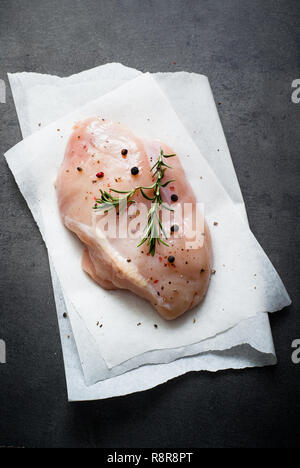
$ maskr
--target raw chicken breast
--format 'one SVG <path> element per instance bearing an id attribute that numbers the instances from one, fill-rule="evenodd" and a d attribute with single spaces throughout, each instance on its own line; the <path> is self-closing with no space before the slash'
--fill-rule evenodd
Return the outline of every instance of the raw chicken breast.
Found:
<path id="1" fill-rule="evenodd" d="M 211 242 L 208 228 L 204 222 L 200 248 L 190 249 L 186 237 L 178 236 L 173 232 L 167 241 L 168 247 L 162 244 L 158 245 L 154 256 L 149 255 L 146 243 L 138 247 L 147 219 L 146 213 L 139 223 L 133 224 L 140 213 L 135 204 L 117 217 L 117 223 L 121 223 L 121 216 L 126 216 L 130 223 L 130 233 L 136 238 L 110 238 L 97 221 L 97 211 L 93 210 L 95 199 L 100 197 L 99 189 L 108 191 L 112 188 L 122 191 L 131 190 L 138 186 L 151 186 L 154 180 L 150 169 L 157 160 L 161 147 L 166 155 L 175 152 L 159 141 L 150 142 L 139 139 L 131 131 L 120 124 L 99 118 L 91 118 L 76 125 L 67 146 L 65 156 L 56 183 L 59 207 L 62 219 L 66 227 L 75 233 L 85 245 L 82 263 L 83 269 L 101 286 L 106 289 L 127 289 L 151 302 L 160 315 L 169 320 L 174 319 L 200 303 L 208 288 L 211 269 Z M 176 179 L 162 190 L 163 201 L 175 209 L 178 204 L 191 203 L 193 215 L 196 211 L 196 200 L 183 172 L 178 155 L 165 161 L 173 168 L 166 170 L 164 180 Z M 138 203 L 146 204 L 149 209 L 151 202 L 142 197 L 141 193 L 136 193 L 134 200 Z M 167 233 L 171 233 L 172 222 L 175 214 L 171 212 L 171 220 L 163 225 Z M 133 175 L 131 170 L 134 166 L 139 169 L 138 175 Z M 183 223 L 189 223 L 188 216 Z M 123 196 L 112 193 L 116 197 Z"/>

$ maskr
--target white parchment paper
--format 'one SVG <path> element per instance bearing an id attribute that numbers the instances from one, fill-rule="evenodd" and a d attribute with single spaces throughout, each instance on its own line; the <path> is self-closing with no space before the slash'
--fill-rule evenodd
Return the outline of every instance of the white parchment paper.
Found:
<path id="1" fill-rule="evenodd" d="M 265 363 L 270 363 L 275 361 L 274 356 L 274 351 L 271 344 L 269 347 L 270 352 L 270 356 L 265 346 L 260 346 L 260 337 L 261 339 L 261 344 L 266 342 L 266 341 L 270 344 L 272 341 L 269 330 L 267 316 L 264 314 L 260 314 L 260 316 L 254 319 L 249 320 L 246 327 L 246 322 L 242 322 L 241 324 L 234 328 L 223 334 L 218 336 L 215 340 L 215 344 L 218 348 L 214 348 L 213 340 L 206 340 L 207 343 L 203 342 L 202 349 L 198 348 L 198 352 L 202 352 L 208 349 L 225 349 L 228 347 L 235 346 L 235 343 L 241 343 L 250 342 L 249 337 L 249 331 L 252 330 L 252 336 L 254 339 L 251 344 L 258 349 L 265 353 L 264 357 L 260 362 L 262 366 Z M 252 356 L 252 360 L 244 356 L 244 363 L 243 363 L 240 352 L 237 352 L 235 361 L 231 356 L 226 356 L 223 354 L 224 358 L 220 358 L 220 356 L 214 356 L 216 363 L 219 359 L 219 368 L 223 368 L 226 367 L 226 362 L 229 367 L 236 367 L 238 362 L 238 367 L 243 367 L 246 365 L 257 365 L 257 361 Z M 173 376 L 178 375 L 177 372 L 181 373 L 185 368 L 185 372 L 191 369 L 202 368 L 197 366 L 194 361 L 190 358 L 186 358 L 182 360 L 186 362 L 183 367 L 177 360 L 174 364 L 174 366 L 167 365 L 168 369 L 173 369 Z M 212 116 L 218 123 L 216 130 L 217 136 L 219 135 L 219 139 L 221 151 L 226 153 L 227 150 L 226 145 L 222 131 L 220 131 L 220 125 L 218 120 L 219 119 L 215 119 L 216 114 L 213 104 L 213 102 L 209 102 L 208 110 L 209 109 L 208 115 Z M 74 375 L 70 378 L 70 372 L 66 364 L 67 377 L 73 382 L 72 391 L 71 390 L 72 395 L 71 399 L 80 399 L 80 393 L 82 398 L 86 398 L 80 392 L 83 390 L 78 391 L 78 379 L 75 379 Z M 146 366 L 145 369 L 149 368 L 148 369 L 149 375 L 151 374 L 153 377 L 153 368 L 158 369 L 161 373 L 160 377 L 161 381 L 167 380 L 171 374 L 168 373 L 164 367 L 156 366 Z M 96 386 L 92 386 L 95 388 L 89 390 L 89 394 L 88 398 L 94 398 L 102 396 L 99 395 L 100 387 Z M 209 358 L 207 359 L 207 365 L 204 354 L 198 362 L 202 361 L 203 368 L 209 369 L 210 367 L 208 364 Z M 147 380 L 142 387 L 147 388 L 153 384 L 153 379 L 151 378 Z M 239 190 L 238 189 L 235 193 L 231 194 L 238 199 L 238 203 L 242 204 L 242 200 L 239 194 Z M 127 373 L 125 379 L 135 379 L 134 375 L 128 375 L 132 373 Z M 118 387 L 114 387 L 112 394 L 118 394 L 119 390 Z M 228 171 L 232 170 L 232 165 L 227 163 Z M 195 76 L 191 83 L 191 87 L 195 86 L 194 85 L 194 81 L 197 81 Z M 140 389 L 141 389 L 141 385 L 137 384 L 134 391 Z M 231 182 L 231 186 L 234 186 L 235 180 L 235 176 Z M 70 343 L 69 340 L 68 345 L 65 342 L 65 347 L 69 347 Z M 208 141 L 210 141 L 210 145 L 213 140 L 208 137 Z M 255 329 L 260 330 L 260 333 L 256 333 Z M 57 291 L 59 287 L 57 285 L 56 291 L 56 295 L 58 295 Z M 31 128 L 34 124 L 31 119 Z M 210 96 L 209 87 L 207 95 Z M 54 77 L 47 77 L 50 79 L 54 79 Z M 207 135 L 211 134 L 213 132 L 208 132 Z M 81 350 L 81 357 L 84 353 Z M 58 306 L 62 302 L 58 301 Z M 224 335 L 227 335 L 228 339 L 226 339 Z M 231 180 L 227 178 L 228 183 Z M 218 368 L 217 364 L 214 369 Z M 237 330 L 240 326 L 241 330 Z M 116 379 L 111 379 L 112 382 Z M 203 79 L 205 77 L 200 77 Z M 246 329 L 248 331 L 245 333 Z M 255 336 L 257 338 L 255 341 Z M 17 100 L 15 95 L 16 102 Z M 268 358 L 271 356 L 271 359 Z M 218 138 L 216 141 L 218 142 Z"/>

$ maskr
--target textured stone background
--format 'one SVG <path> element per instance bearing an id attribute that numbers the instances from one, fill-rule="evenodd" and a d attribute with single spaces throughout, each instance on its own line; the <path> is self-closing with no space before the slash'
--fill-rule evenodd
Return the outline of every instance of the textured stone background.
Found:
<path id="1" fill-rule="evenodd" d="M 77 404 L 67 404 L 62 356 L 46 250 L 38 230 L 5 162 L 0 155 L 0 258 L 0 338 L 6 339 L 8 363 L 0 366 L 0 445 L 48 447 L 173 447 L 300 446 L 300 367 L 291 363 L 291 341 L 300 337 L 299 237 L 300 189 L 299 127 L 300 105 L 291 103 L 291 82 L 300 76 L 300 2 L 295 0 L 68 0 L 0 0 L 0 79 L 7 81 L 6 72 L 33 71 L 64 76 L 107 62 L 116 61 L 150 72 L 184 70 L 202 73 L 209 77 L 217 103 L 221 102 L 219 110 L 247 207 L 252 229 L 282 277 L 293 300 L 293 305 L 287 310 L 272 317 L 271 321 L 279 362 L 277 367 L 217 373 L 191 373 L 150 391 L 107 401 Z M 0 154 L 18 142 L 21 137 L 12 97 L 7 86 L 7 104 L 0 104 Z"/>

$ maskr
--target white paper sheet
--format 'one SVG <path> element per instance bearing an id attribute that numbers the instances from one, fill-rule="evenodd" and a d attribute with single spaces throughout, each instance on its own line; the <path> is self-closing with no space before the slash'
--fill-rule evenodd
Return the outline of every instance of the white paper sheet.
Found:
<path id="1" fill-rule="evenodd" d="M 260 312 L 275 311 L 285 306 L 289 301 L 283 285 L 271 264 L 214 174 L 187 133 L 163 94 L 150 75 L 144 75 L 125 84 L 121 87 L 52 124 L 29 137 L 7 153 L 6 157 L 23 193 L 30 197 L 29 203 L 38 198 L 44 225 L 44 237 L 64 292 L 74 306 L 98 344 L 107 366 L 111 368 L 147 351 L 169 348 L 180 348 L 213 336 Z M 81 244 L 63 227 L 59 217 L 53 183 L 64 153 L 66 141 L 77 121 L 92 115 L 100 115 L 106 118 L 122 122 L 139 135 L 166 141 L 179 155 L 187 176 L 199 201 L 205 204 L 207 221 L 211 227 L 216 219 L 219 227 L 211 230 L 214 253 L 214 267 L 218 271 L 212 281 L 203 304 L 176 321 L 168 322 L 159 317 L 149 304 L 131 294 L 122 291 L 106 292 L 93 283 L 81 270 Z M 143 323 L 143 327 L 135 327 L 138 321 Z M 100 319 L 103 328 L 96 327 Z M 153 327 L 154 323 L 158 323 L 158 330 Z M 20 154 L 25 165 L 20 163 Z M 159 116 L 155 109 L 160 109 Z M 181 357 L 181 352 L 175 356 Z"/>
<path id="2" fill-rule="evenodd" d="M 261 350 L 264 355 L 253 352 L 251 357 L 248 356 L 247 348 L 235 348 L 236 352 L 235 358 L 230 353 L 226 353 L 222 355 L 212 353 L 215 365 L 214 370 L 229 367 L 243 367 L 253 365 L 261 365 L 273 363 L 275 362 L 274 354 L 267 316 L 261 313 L 259 317 L 243 322 L 229 331 L 220 335 L 215 339 L 206 340 L 202 349 L 225 349 L 229 347 L 235 346 L 235 343 L 245 343 L 251 341 L 248 337 L 253 336 L 251 346 Z M 129 372 L 118 378 L 123 380 L 122 387 L 127 386 L 128 391 L 125 388 L 124 393 L 135 391 L 153 386 L 183 372 L 200 369 L 210 369 L 210 365 L 211 353 L 205 353 L 201 357 L 195 358 L 183 358 L 184 364 L 179 361 L 175 361 L 173 365 L 159 366 L 146 366 L 142 369 L 147 373 L 142 377 L 146 380 L 142 384 L 135 379 L 135 373 Z M 79 383 L 80 377 L 80 372 L 76 366 L 76 357 L 72 353 L 68 351 L 71 346 L 71 341 L 66 339 L 66 335 L 63 331 L 63 324 L 65 328 L 66 320 L 61 325 L 61 332 L 64 349 L 66 369 L 70 399 L 89 399 L 106 397 L 120 394 L 120 388 L 115 383 L 115 378 L 110 380 L 106 383 L 102 382 L 83 391 L 84 386 L 83 382 Z M 230 163 L 230 158 L 224 137 L 208 87 L 207 97 L 212 101 L 207 104 L 207 113 L 214 125 L 212 130 L 207 124 L 205 118 L 199 128 L 206 128 L 206 132 L 207 138 L 203 141 L 202 136 L 199 140 L 202 146 L 212 150 L 212 141 L 216 141 L 217 145 L 221 150 L 224 156 L 216 167 L 217 168 L 223 166 L 227 167 L 226 173 L 232 173 L 232 166 Z M 24 74 L 20 74 L 13 84 L 14 95 L 17 106 L 19 116 L 24 114 L 24 107 L 19 103 L 23 101 L 18 98 L 16 90 L 24 90 L 28 84 L 24 85 Z M 55 77 L 46 77 L 34 74 L 36 83 L 44 82 L 43 86 L 53 85 L 53 81 L 62 83 L 64 88 L 67 88 L 66 80 Z M 87 76 L 88 74 L 90 81 L 89 85 L 93 88 L 93 83 L 99 85 L 98 81 L 91 79 L 94 71 L 90 71 L 68 80 L 79 83 L 85 74 L 84 80 L 88 81 Z M 63 304 L 59 297 L 59 287 L 57 284 L 55 288 L 58 310 L 62 312 Z M 225 181 L 230 187 L 235 187 L 236 183 L 236 178 L 233 171 L 234 177 L 225 177 Z M 237 203 L 243 204 L 239 189 L 231 192 Z M 114 64 L 111 66 L 99 67 L 95 73 L 100 77 L 100 69 L 106 68 L 105 72 L 107 72 L 107 68 L 113 67 L 126 68 L 119 65 Z M 177 82 L 172 79 L 173 85 L 168 86 L 168 91 L 172 96 L 172 89 L 175 90 Z M 35 120 L 31 118 L 28 120 L 29 124 L 29 131 L 34 130 Z M 58 108 L 56 101 L 52 108 L 54 118 L 57 116 Z M 176 101 L 176 92 L 174 91 L 174 101 L 180 110 L 180 101 L 183 106 L 180 97 Z M 194 81 L 191 82 L 191 90 L 195 91 L 195 83 L 199 77 L 194 76 Z M 192 119 L 186 118 L 186 125 L 190 123 L 190 131 L 193 131 Z M 153 372 L 153 368 L 159 370 L 157 375 L 155 372 L 155 379 L 149 376 L 154 376 Z M 162 78 L 167 80 L 167 75 L 163 74 Z M 111 388 L 107 393 L 105 389 L 109 388 L 111 384 Z M 31 96 L 37 96 L 37 92 Z M 48 85 L 44 83 L 48 80 Z M 30 100 L 34 102 L 34 97 Z M 10 76 L 11 82 L 14 81 Z M 194 103 L 197 104 L 197 98 Z M 200 108 L 202 103 L 200 99 Z M 131 386 L 134 381 L 135 385 Z M 33 88 L 36 92 L 37 88 Z M 22 119 L 26 121 L 26 117 Z M 264 343 L 268 343 L 267 347 Z M 81 358 L 83 354 L 81 351 Z"/>

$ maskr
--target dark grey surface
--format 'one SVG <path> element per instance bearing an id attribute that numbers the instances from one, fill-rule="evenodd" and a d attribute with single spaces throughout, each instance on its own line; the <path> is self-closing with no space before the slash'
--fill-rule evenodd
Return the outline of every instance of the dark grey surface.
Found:
<path id="1" fill-rule="evenodd" d="M 300 367 L 291 362 L 291 341 L 300 337 L 299 303 L 300 299 L 299 227 L 300 195 L 299 185 L 300 105 L 291 103 L 291 82 L 300 76 L 300 35 L 299 28 L 300 2 L 296 0 L 206 0 L 115 1 L 103 0 L 0 0 L 0 79 L 7 81 L 6 72 L 33 71 L 64 76 L 107 62 L 118 61 L 146 72 L 186 70 L 206 74 L 210 80 L 223 124 L 246 203 L 252 229 L 281 275 L 293 300 L 291 308 L 270 318 L 279 361 L 277 367 L 217 373 L 192 373 L 149 391 L 121 398 L 89 403 L 67 404 L 62 356 L 46 250 L 38 230 L 2 156 L 0 160 L 0 221 L 0 336 L 7 344 L 7 365 L 0 365 L 0 445 L 48 447 L 253 447 L 300 446 Z M 0 104 L 0 151 L 1 155 L 21 139 L 14 105 L 8 89 L 7 105 Z"/>

